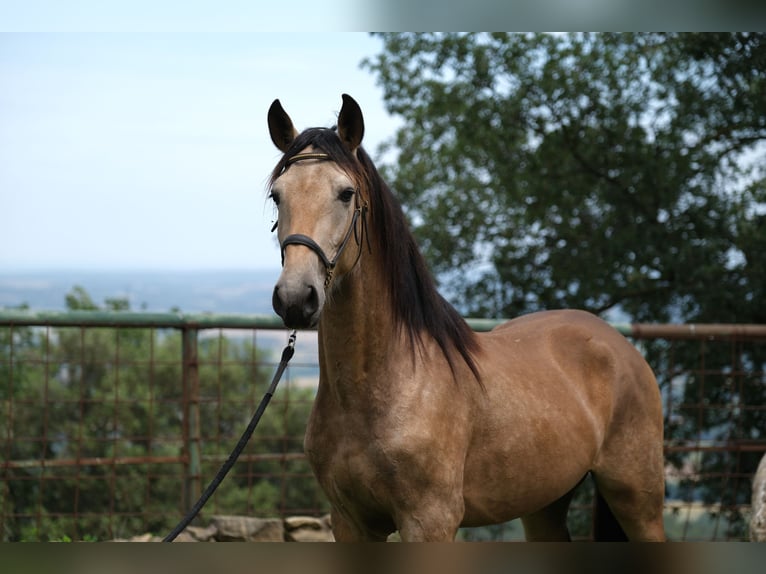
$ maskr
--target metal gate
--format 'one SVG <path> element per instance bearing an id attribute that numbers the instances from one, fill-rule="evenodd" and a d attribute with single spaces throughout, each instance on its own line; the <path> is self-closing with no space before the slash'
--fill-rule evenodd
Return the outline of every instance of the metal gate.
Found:
<path id="1" fill-rule="evenodd" d="M 150 532 L 161 534 L 170 529 L 196 498 L 229 453 L 264 392 L 288 335 L 276 316 L 185 315 L 169 313 L 0 311 L 0 540 L 102 540 Z M 766 446 L 766 325 L 614 325 L 640 348 L 657 374 L 664 402 L 667 494 L 666 525 L 672 540 L 747 540 L 750 482 Z M 308 467 L 302 451 L 303 432 L 318 378 L 315 332 L 299 333 L 296 355 L 255 436 L 202 515 L 239 514 L 266 516 L 325 513 L 329 508 Z M 510 524 L 498 536 L 507 539 L 520 538 L 520 530 Z M 489 330 L 498 321 L 471 319 L 472 328 Z M 572 529 L 587 537 L 587 524 Z M 579 504 L 587 509 L 587 495 Z"/>

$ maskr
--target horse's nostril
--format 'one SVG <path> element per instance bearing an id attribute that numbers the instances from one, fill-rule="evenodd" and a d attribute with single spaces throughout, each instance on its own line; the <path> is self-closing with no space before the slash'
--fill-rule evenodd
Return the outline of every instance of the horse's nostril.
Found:
<path id="1" fill-rule="evenodd" d="M 303 308 L 304 316 L 308 318 L 313 316 L 318 309 L 319 305 L 319 300 L 318 296 L 317 291 L 313 285 L 308 285 L 308 293 L 304 302 Z"/>
<path id="2" fill-rule="evenodd" d="M 274 310 L 280 317 L 284 318 L 285 309 L 285 305 L 280 296 L 279 291 L 279 286 L 276 286 L 273 291 L 272 300 L 272 306 Z"/>

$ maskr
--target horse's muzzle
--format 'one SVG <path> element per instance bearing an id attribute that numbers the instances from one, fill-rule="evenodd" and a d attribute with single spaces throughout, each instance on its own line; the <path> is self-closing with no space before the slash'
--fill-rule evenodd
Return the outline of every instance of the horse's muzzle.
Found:
<path id="1" fill-rule="evenodd" d="M 286 327 L 292 329 L 302 329 L 314 327 L 318 323 L 320 307 L 319 296 L 315 287 L 307 283 L 297 289 L 288 289 L 279 284 L 273 289 L 272 304 L 274 310 L 282 319 Z"/>

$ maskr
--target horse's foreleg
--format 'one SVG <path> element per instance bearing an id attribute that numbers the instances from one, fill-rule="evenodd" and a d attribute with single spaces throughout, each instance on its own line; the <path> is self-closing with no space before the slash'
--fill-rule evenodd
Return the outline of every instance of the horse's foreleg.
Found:
<path id="1" fill-rule="evenodd" d="M 336 542 L 386 542 L 388 534 L 381 532 L 372 530 L 355 524 L 334 508 L 331 512 L 331 520 L 333 536 Z"/>
<path id="2" fill-rule="evenodd" d="M 402 542 L 449 542 L 454 541 L 458 529 L 459 521 L 456 525 L 453 521 L 435 518 L 431 519 L 420 517 L 416 515 L 412 515 L 402 519 L 399 528 L 399 532 Z"/>
<path id="3" fill-rule="evenodd" d="M 464 507 L 462 496 L 449 503 L 450 496 L 445 494 L 444 496 L 422 496 L 420 503 L 417 507 L 405 512 L 398 512 L 396 520 L 402 542 L 449 542 L 454 541 L 456 534 L 464 515 Z"/>

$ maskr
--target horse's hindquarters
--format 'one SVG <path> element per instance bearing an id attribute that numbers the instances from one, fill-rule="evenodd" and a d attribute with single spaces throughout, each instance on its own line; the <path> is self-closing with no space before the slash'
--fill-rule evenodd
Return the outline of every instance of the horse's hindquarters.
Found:
<path id="1" fill-rule="evenodd" d="M 662 413 L 658 388 L 650 368 L 633 346 L 612 327 L 592 315 L 581 312 L 561 311 L 528 315 L 482 337 L 482 371 L 487 392 L 483 400 L 479 400 L 472 443 L 465 467 L 466 521 L 476 525 L 485 520 L 499 522 L 537 512 L 565 496 L 589 471 L 593 473 L 607 501 L 632 539 L 654 539 L 661 535 L 661 517 L 664 500 Z"/>

